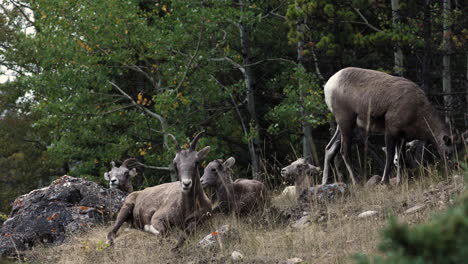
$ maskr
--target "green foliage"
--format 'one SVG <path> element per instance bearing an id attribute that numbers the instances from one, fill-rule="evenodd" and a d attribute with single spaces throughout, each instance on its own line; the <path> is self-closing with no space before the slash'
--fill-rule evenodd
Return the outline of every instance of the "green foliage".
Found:
<path id="1" fill-rule="evenodd" d="M 309 122 L 313 127 L 317 127 L 329 121 L 328 112 L 327 107 L 323 99 L 323 91 L 318 80 L 314 75 L 306 73 L 304 68 L 299 65 L 291 71 L 284 74 L 283 78 L 288 80 L 283 90 L 285 97 L 283 101 L 272 109 L 272 111 L 268 114 L 268 118 L 273 122 L 268 129 L 271 134 L 277 133 L 284 128 L 300 131 L 302 122 Z M 275 80 L 275 82 L 281 82 L 281 80 Z"/>
<path id="2" fill-rule="evenodd" d="M 466 190 L 459 198 L 456 204 L 445 213 L 434 218 L 431 222 L 410 228 L 407 224 L 401 224 L 397 223 L 396 219 L 391 219 L 390 223 L 384 233 L 384 239 L 380 247 L 387 257 L 377 257 L 371 258 L 361 255 L 357 257 L 358 263 L 464 263 L 468 257 L 468 193 Z"/>
<path id="3" fill-rule="evenodd" d="M 329 139 L 324 124 L 331 119 L 323 100 L 322 87 L 327 78 L 342 67 L 353 66 L 390 71 L 393 67 L 393 48 L 396 43 L 403 45 L 408 78 L 418 82 L 424 41 L 423 10 L 417 1 L 402 3 L 402 24 L 393 24 L 390 2 L 361 0 L 345 1 L 304 0 L 290 1 L 197 1 L 175 0 L 152 1 L 142 0 L 116 1 L 111 0 L 93 1 L 36 0 L 19 2 L 22 9 L 8 5 L 0 11 L 0 71 L 11 70 L 18 76 L 13 82 L 0 85 L 0 138 L 5 142 L 0 150 L 2 211 L 15 196 L 48 183 L 55 177 L 65 173 L 103 182 L 102 174 L 109 169 L 109 162 L 134 157 L 151 166 L 167 166 L 175 155 L 172 141 L 164 142 L 163 130 L 172 133 L 185 145 L 200 129 L 207 132 L 199 144 L 212 146 L 208 159 L 235 156 L 239 172 L 247 176 L 250 160 L 247 142 L 259 137 L 258 147 L 265 161 L 282 162 L 290 153 L 290 145 L 297 145 L 302 135 L 301 124 L 308 122 L 315 128 L 314 135 L 327 134 L 316 139 L 317 150 L 321 150 Z M 464 23 L 454 23 L 462 18 L 461 10 L 453 10 L 454 83 L 461 83 L 465 74 L 464 44 Z M 440 24 L 440 3 L 432 2 L 430 8 L 433 50 L 441 43 Z M 252 70 L 256 117 L 251 116 L 248 109 L 247 90 L 243 73 L 236 64 Z M 147 170 L 146 175 L 149 186 L 168 180 L 167 172 Z M 249 52 L 241 49 L 239 24 L 248 28 Z M 295 64 L 299 42 L 302 42 L 300 67 Z M 433 80 L 436 84 L 440 75 L 432 64 Z M 27 21 L 22 11 L 33 14 L 34 19 Z M 246 55 L 251 60 L 251 65 L 242 65 Z M 160 116 L 164 121 L 147 114 L 148 110 Z M 22 97 L 30 99 L 27 103 L 16 103 Z M 278 168 L 267 168 L 275 175 Z M 109 83 L 117 85 L 125 94 Z"/>

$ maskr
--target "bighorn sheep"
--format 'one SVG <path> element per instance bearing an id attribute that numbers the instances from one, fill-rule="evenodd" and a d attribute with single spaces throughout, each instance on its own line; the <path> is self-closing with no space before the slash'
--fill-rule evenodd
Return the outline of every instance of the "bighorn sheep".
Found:
<path id="1" fill-rule="evenodd" d="M 294 196 L 297 198 L 305 191 L 311 186 L 311 184 L 309 176 L 317 176 L 320 172 L 320 168 L 314 166 L 309 163 L 303 158 L 299 158 L 288 166 L 282 168 L 281 173 L 282 177 L 288 179 L 294 178 L 294 186 L 290 186 L 286 187 L 281 196 Z"/>
<path id="2" fill-rule="evenodd" d="M 118 230 L 125 221 L 130 221 L 133 226 L 156 235 L 165 234 L 169 227 L 181 227 L 186 233 L 190 233 L 201 219 L 211 213 L 212 207 L 211 201 L 206 196 L 201 186 L 199 174 L 199 164 L 205 157 L 209 151 L 210 147 L 208 146 L 199 151 L 195 150 L 197 142 L 202 133 L 198 133 L 190 144 L 190 148 L 182 150 L 174 136 L 170 135 L 174 140 L 176 144 L 176 154 L 173 161 L 177 176 L 179 181 L 147 188 L 143 190 L 130 193 L 125 200 L 123 205 L 119 212 L 115 223 L 112 229 L 107 236 L 108 243 L 112 244 Z M 178 246 L 183 242 L 183 238 L 178 242 Z"/>
<path id="3" fill-rule="evenodd" d="M 354 185 L 356 182 L 349 158 L 353 128 L 358 127 L 370 132 L 385 134 L 385 143 L 387 151 L 382 181 L 388 184 L 392 161 L 395 153 L 395 148 L 406 141 L 417 139 L 434 142 L 442 158 L 452 153 L 452 139 L 449 132 L 444 123 L 423 92 L 416 84 L 404 78 L 392 76 L 382 72 L 372 70 L 356 68 L 345 68 L 334 74 L 325 85 L 325 100 L 328 107 L 335 117 L 338 126 L 335 133 L 326 148 L 323 177 L 323 184 L 327 183 L 330 172 L 330 163 L 341 145 L 341 154 Z"/>
<path id="4" fill-rule="evenodd" d="M 128 193 L 133 192 L 133 187 L 130 179 L 134 178 L 138 174 L 136 168 L 129 168 L 129 163 L 135 161 L 134 157 L 124 161 L 120 167 L 116 167 L 114 160 L 111 163 L 111 167 L 112 165 L 111 171 L 104 173 L 104 179 L 109 182 L 109 188 L 114 189 L 112 188 L 117 188 L 123 191 Z"/>
<path id="5" fill-rule="evenodd" d="M 261 181 L 246 179 L 238 179 L 235 181 L 232 180 L 232 176 L 230 170 L 235 162 L 235 158 L 231 157 L 224 161 L 219 159 L 212 161 L 205 167 L 201 182 L 204 187 L 216 188 L 216 192 L 219 200 L 219 205 L 214 208 L 213 212 L 222 212 L 226 214 L 234 212 L 239 215 L 257 212 L 260 209 L 268 202 L 268 195 L 266 186 Z"/>

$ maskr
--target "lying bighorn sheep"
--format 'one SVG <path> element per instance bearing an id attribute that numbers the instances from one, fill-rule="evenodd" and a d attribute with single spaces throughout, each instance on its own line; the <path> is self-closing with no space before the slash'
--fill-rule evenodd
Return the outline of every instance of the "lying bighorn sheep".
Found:
<path id="1" fill-rule="evenodd" d="M 335 117 L 338 126 L 336 132 L 327 146 L 326 150 L 322 183 L 326 184 L 330 173 L 330 162 L 336 154 L 340 145 L 342 156 L 354 185 L 356 182 L 349 158 L 353 128 L 358 127 L 370 132 L 379 133 L 384 133 L 387 152 L 384 172 L 382 178 L 382 182 L 388 183 L 390 170 L 396 147 L 402 142 L 417 139 L 434 142 L 440 154 L 444 158 L 452 153 L 452 139 L 449 132 L 444 123 L 423 92 L 416 84 L 404 78 L 392 76 L 382 72 L 357 68 L 345 68 L 334 74 L 325 85 L 325 100 L 328 107 Z"/>
<path id="2" fill-rule="evenodd" d="M 134 178 L 138 174 L 136 168 L 130 169 L 128 165 L 131 162 L 136 160 L 133 157 L 124 161 L 120 167 L 116 167 L 114 160 L 111 163 L 111 167 L 112 165 L 111 171 L 104 173 L 104 177 L 109 183 L 109 188 L 114 189 L 112 188 L 117 188 L 123 191 L 128 193 L 133 192 L 133 187 L 130 179 Z"/>
<path id="3" fill-rule="evenodd" d="M 199 170 L 199 164 L 205 157 L 209 151 L 210 147 L 208 146 L 197 152 L 195 148 L 201 133 L 198 133 L 191 143 L 189 149 L 181 149 L 174 136 L 170 135 L 175 140 L 177 152 L 173 161 L 177 176 L 179 181 L 147 188 L 143 190 L 130 193 L 125 200 L 123 205 L 119 212 L 115 223 L 112 229 L 107 235 L 108 243 L 112 244 L 118 230 L 125 221 L 131 221 L 134 227 L 138 228 L 157 235 L 166 233 L 169 227 L 181 227 L 185 232 L 190 233 L 201 219 L 211 213 L 212 208 L 212 204 L 205 194 L 200 183 Z M 183 240 L 179 240 L 179 246 Z"/>
<path id="4" fill-rule="evenodd" d="M 220 211 L 226 214 L 233 212 L 239 215 L 241 215 L 255 212 L 262 208 L 267 202 L 267 195 L 268 195 L 266 186 L 261 181 L 246 179 L 238 179 L 233 182 L 230 168 L 235 164 L 235 159 L 231 157 L 225 161 L 218 159 L 210 162 L 204 170 L 204 173 L 201 179 L 202 186 L 215 188 L 219 199 L 219 205 L 212 211 L 216 212 Z"/>
<path id="5" fill-rule="evenodd" d="M 286 187 L 282 195 L 286 196 L 286 195 L 290 196 L 293 195 L 297 198 L 306 190 L 311 186 L 311 184 L 309 176 L 314 176 L 319 175 L 321 169 L 310 164 L 303 158 L 299 158 L 299 159 L 295 161 L 288 166 L 284 167 L 281 171 L 282 177 L 291 179 L 292 177 L 294 180 L 294 190 L 290 187 Z"/>

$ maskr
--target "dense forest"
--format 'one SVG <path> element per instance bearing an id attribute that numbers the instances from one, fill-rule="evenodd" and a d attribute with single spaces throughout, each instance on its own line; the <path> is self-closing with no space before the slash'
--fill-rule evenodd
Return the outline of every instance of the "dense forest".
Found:
<path id="1" fill-rule="evenodd" d="M 464 1 L 450 0 L 387 1 L 377 0 L 276 0 L 262 1 L 110 0 L 94 1 L 4 0 L 0 5 L 0 73 L 12 76 L 7 82 L 0 84 L 0 211 L 8 212 L 9 204 L 16 196 L 45 185 L 57 177 L 66 174 L 91 179 L 104 184 L 103 173 L 109 169 L 111 160 L 120 161 L 133 157 L 150 166 L 158 166 L 157 170 L 146 169 L 144 187 L 171 180 L 170 167 L 175 148 L 167 133 L 175 135 L 183 145 L 201 130 L 206 132 L 198 145 L 212 147 L 208 159 L 235 157 L 237 161 L 236 170 L 239 175 L 261 179 L 273 186 L 280 183 L 278 169 L 300 155 L 306 157 L 314 164 L 321 165 L 323 161 L 323 149 L 330 139 L 334 124 L 323 99 L 323 85 L 330 76 L 340 69 L 350 66 L 374 69 L 405 77 L 417 83 L 454 128 L 467 129 L 468 79 L 467 18 Z"/>

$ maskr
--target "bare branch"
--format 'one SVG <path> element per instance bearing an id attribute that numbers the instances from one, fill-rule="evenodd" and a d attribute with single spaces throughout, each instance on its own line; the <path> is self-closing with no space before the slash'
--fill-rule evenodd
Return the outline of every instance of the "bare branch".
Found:
<path id="1" fill-rule="evenodd" d="M 372 29 L 378 32 L 379 32 L 383 31 L 370 24 L 366 18 L 360 11 L 358 8 L 354 8 L 354 9 L 362 19 L 364 21 L 365 25 L 366 25 Z"/>
<path id="2" fill-rule="evenodd" d="M 192 64 L 195 57 L 197 56 L 199 49 L 201 41 L 201 34 L 199 34 L 199 37 L 195 51 L 195 53 L 191 56 L 187 64 L 186 69 L 181 80 L 179 82 L 176 88 L 175 87 L 176 94 L 180 88 L 187 77 L 188 71 L 190 70 L 191 64 Z"/>
<path id="3" fill-rule="evenodd" d="M 153 117 L 159 120 L 161 124 L 162 130 L 164 134 L 164 144 L 167 149 L 167 123 L 164 117 L 158 114 L 151 111 L 145 107 L 142 106 L 135 102 L 133 98 L 124 91 L 117 85 L 113 82 L 108 80 L 107 82 L 110 84 L 119 91 L 119 92 L 130 100 L 132 104 L 138 108 L 152 117 Z"/>

